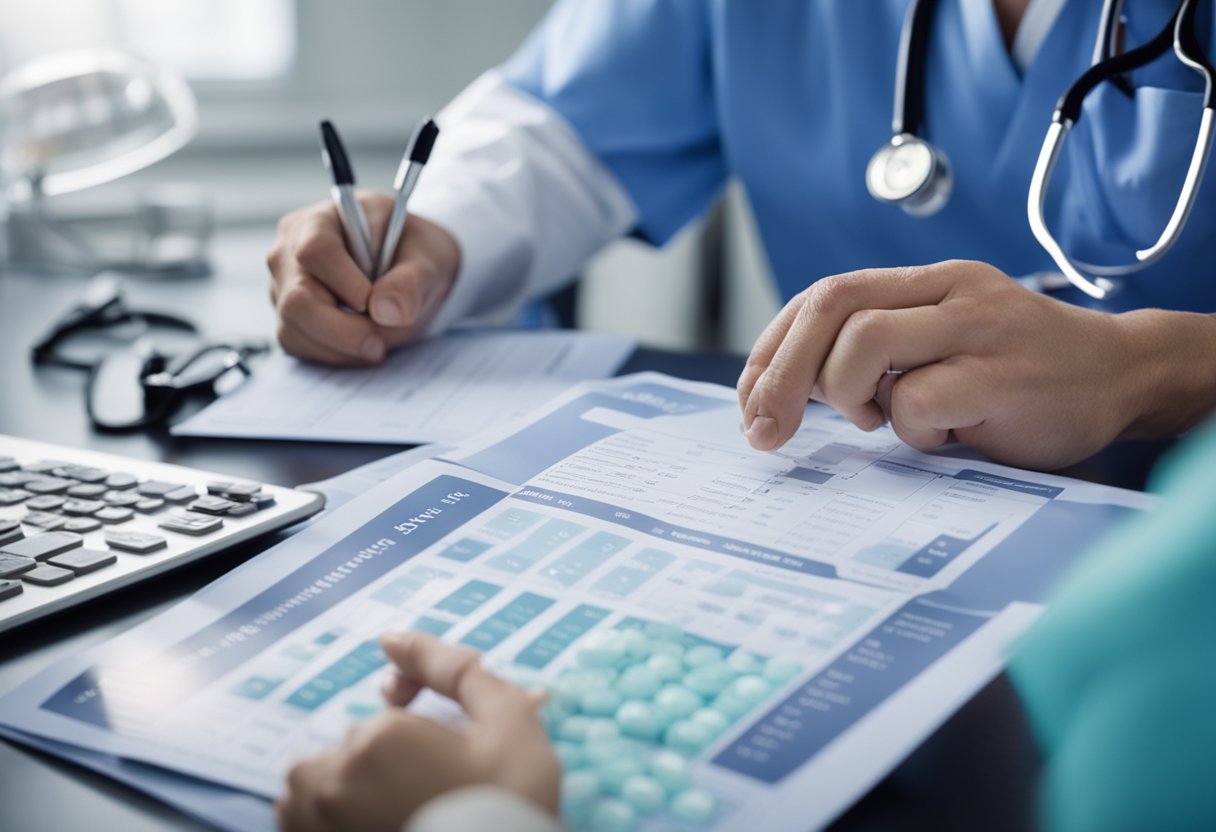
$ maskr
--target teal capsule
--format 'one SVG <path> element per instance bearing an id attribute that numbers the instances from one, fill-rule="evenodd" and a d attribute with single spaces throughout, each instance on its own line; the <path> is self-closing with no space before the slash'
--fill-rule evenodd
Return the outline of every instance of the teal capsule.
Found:
<path id="1" fill-rule="evenodd" d="M 736 677 L 736 673 L 724 662 L 719 661 L 700 665 L 689 671 L 683 678 L 683 685 L 703 697 L 711 697 L 716 695 L 726 688 Z"/>
<path id="2" fill-rule="evenodd" d="M 626 658 L 626 642 L 623 632 L 612 630 L 593 633 L 585 639 L 578 652 L 577 659 L 580 666 L 593 668 L 614 667 L 618 665 Z"/>
<path id="3" fill-rule="evenodd" d="M 686 651 L 683 659 L 686 667 L 690 669 L 713 663 L 723 662 L 724 655 L 722 649 L 709 645 L 698 645 Z"/>
<path id="4" fill-rule="evenodd" d="M 640 774 L 629 777 L 623 784 L 620 791 L 620 795 L 623 800 L 633 807 L 636 812 L 641 815 L 651 815 L 663 809 L 667 798 L 666 791 L 660 783 L 652 777 Z"/>
<path id="5" fill-rule="evenodd" d="M 575 715 L 563 719 L 557 726 L 555 733 L 558 739 L 576 743 L 586 742 L 588 730 L 591 724 L 591 719 L 585 716 Z"/>
<path id="6" fill-rule="evenodd" d="M 741 675 L 762 673 L 763 665 L 761 658 L 754 654 L 743 650 L 735 650 L 726 660 L 728 664 L 733 670 Z"/>
<path id="7" fill-rule="evenodd" d="M 673 751 L 663 750 L 654 754 L 651 758 L 648 766 L 650 775 L 670 793 L 674 793 L 686 789 L 691 782 L 691 775 L 688 763 L 683 756 Z"/>
<path id="8" fill-rule="evenodd" d="M 658 711 L 649 703 L 637 701 L 631 701 L 623 704 L 618 710 L 615 717 L 617 723 L 623 735 L 648 740 L 655 738 L 661 731 L 664 723 Z"/>
<path id="9" fill-rule="evenodd" d="M 709 729 L 704 725 L 688 720 L 681 720 L 671 724 L 664 734 L 664 742 L 667 747 L 691 756 L 699 753 L 712 739 Z"/>
<path id="10" fill-rule="evenodd" d="M 738 677 L 728 686 L 727 690 L 744 701 L 754 705 L 759 703 L 769 696 L 773 689 L 772 684 L 762 677 L 754 675 Z"/>
<path id="11" fill-rule="evenodd" d="M 742 716 L 750 710 L 753 703 L 748 702 L 729 690 L 725 690 L 715 698 L 711 704 L 712 708 L 718 711 L 732 721 Z"/>
<path id="12" fill-rule="evenodd" d="M 630 832 L 635 828 L 637 819 L 633 808 L 620 799 L 610 798 L 598 801 L 591 809 L 588 818 L 590 828 L 596 832 Z"/>
<path id="13" fill-rule="evenodd" d="M 696 824 L 704 824 L 713 819 L 717 808 L 717 802 L 713 795 L 701 789 L 689 788 L 675 795 L 670 802 L 669 807 L 673 814 L 683 819 Z"/>
<path id="14" fill-rule="evenodd" d="M 687 688 L 680 685 L 667 685 L 654 696 L 654 704 L 669 722 L 685 718 L 701 707 L 704 703 L 700 696 Z"/>
<path id="15" fill-rule="evenodd" d="M 676 681 L 682 678 L 685 672 L 681 658 L 669 654 L 659 653 L 650 656 L 645 665 L 649 669 L 658 675 L 663 682 L 669 682 Z"/>
<path id="16" fill-rule="evenodd" d="M 582 748 L 578 744 L 567 741 L 557 741 L 553 743 L 553 748 L 561 766 L 564 771 L 570 771 L 580 767 L 583 761 L 583 755 Z"/>
<path id="17" fill-rule="evenodd" d="M 585 806 L 600 796 L 600 785 L 598 775 L 594 772 L 586 770 L 568 772 L 563 775 L 561 782 L 561 801 L 564 807 L 576 808 Z"/>
<path id="18" fill-rule="evenodd" d="M 583 693 L 579 705 L 579 709 L 583 714 L 591 716 L 613 716 L 623 701 L 623 696 L 611 687 L 600 687 Z"/>
<path id="19" fill-rule="evenodd" d="M 662 683 L 659 675 L 649 668 L 643 665 L 635 665 L 625 669 L 616 682 L 616 689 L 620 694 L 629 699 L 648 699 L 658 692 Z"/>
<path id="20" fill-rule="evenodd" d="M 627 658 L 635 663 L 646 660 L 651 654 L 651 639 L 640 630 L 632 629 L 626 629 L 623 634 Z"/>
<path id="21" fill-rule="evenodd" d="M 692 722 L 703 725 L 710 733 L 714 739 L 728 728 L 732 720 L 722 713 L 712 708 L 701 708 L 691 714 L 690 718 Z"/>
<path id="22" fill-rule="evenodd" d="M 804 669 L 802 664 L 796 660 L 789 657 L 778 656 L 767 659 L 762 672 L 764 678 L 775 685 L 781 685 L 799 675 Z"/>
<path id="23" fill-rule="evenodd" d="M 644 773 L 646 768 L 645 764 L 638 753 L 618 756 L 599 765 L 596 769 L 599 779 L 601 790 L 606 793 L 615 795 L 620 794 L 626 781 L 633 777 Z"/>
<path id="24" fill-rule="evenodd" d="M 632 756 L 638 753 L 637 747 L 619 738 L 606 740 L 590 741 L 583 746 L 583 757 L 584 765 L 597 768 L 615 759 L 625 756 Z"/>
<path id="25" fill-rule="evenodd" d="M 593 718 L 586 732 L 586 743 L 595 743 L 621 739 L 621 732 L 614 719 L 602 718 Z"/>
<path id="26" fill-rule="evenodd" d="M 652 655 L 666 655 L 673 656 L 682 661 L 685 653 L 685 648 L 678 640 L 670 639 L 658 639 L 652 641 L 650 647 Z"/>

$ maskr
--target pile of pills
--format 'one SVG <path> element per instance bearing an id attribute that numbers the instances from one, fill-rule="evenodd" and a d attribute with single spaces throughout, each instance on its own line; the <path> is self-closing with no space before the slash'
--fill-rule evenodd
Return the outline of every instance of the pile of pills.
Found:
<path id="1" fill-rule="evenodd" d="M 689 762 L 741 718 L 802 671 L 802 665 L 792 659 L 763 656 L 712 644 L 665 625 L 648 624 L 595 632 L 585 638 L 577 651 L 577 665 L 566 670 L 547 686 L 551 697 L 542 712 L 563 767 L 562 802 L 563 817 L 571 829 L 601 832 L 627 832 L 644 819 L 662 816 L 691 825 L 708 824 L 719 810 L 714 795 L 693 785 Z"/>

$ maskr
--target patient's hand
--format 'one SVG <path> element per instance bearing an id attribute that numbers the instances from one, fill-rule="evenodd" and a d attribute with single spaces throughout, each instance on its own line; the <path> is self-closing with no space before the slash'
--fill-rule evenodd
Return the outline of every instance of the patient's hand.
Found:
<path id="1" fill-rule="evenodd" d="M 396 674 L 384 691 L 390 705 L 405 706 L 423 689 L 429 687 L 459 703 L 471 718 L 468 728 L 457 732 L 419 715 L 394 709 L 353 730 L 343 745 L 301 762 L 291 770 L 285 792 L 276 805 L 280 827 L 286 832 L 398 832 L 406 820 L 429 799 L 459 787 L 486 784 L 506 788 L 553 814 L 557 812 L 560 770 L 537 709 L 542 700 L 529 691 L 502 680 L 482 668 L 475 650 L 444 644 L 430 635 L 415 632 L 384 636 L 382 648 L 396 666 Z"/>
<path id="2" fill-rule="evenodd" d="M 270 296 L 278 315 L 277 337 L 284 349 L 301 358 L 337 365 L 375 364 L 384 359 L 386 351 L 421 335 L 450 291 L 459 269 L 461 251 L 455 239 L 442 227 L 417 216 L 409 216 L 391 268 L 373 284 L 360 270 L 347 250 L 339 217 L 332 203 L 324 201 L 288 214 L 280 220 L 277 238 L 266 260 L 271 273 Z M 360 198 L 369 222 L 373 242 L 382 239 L 394 199 L 383 193 L 361 192 Z"/>

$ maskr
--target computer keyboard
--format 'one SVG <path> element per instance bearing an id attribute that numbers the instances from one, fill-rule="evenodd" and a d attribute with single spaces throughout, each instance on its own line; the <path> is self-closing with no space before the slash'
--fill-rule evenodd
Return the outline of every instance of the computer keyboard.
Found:
<path id="1" fill-rule="evenodd" d="M 232 479 L 189 468 L 57 446 L 0 435 L 0 632 L 9 629 L 307 518 L 321 509 L 325 498 L 315 493 Z"/>

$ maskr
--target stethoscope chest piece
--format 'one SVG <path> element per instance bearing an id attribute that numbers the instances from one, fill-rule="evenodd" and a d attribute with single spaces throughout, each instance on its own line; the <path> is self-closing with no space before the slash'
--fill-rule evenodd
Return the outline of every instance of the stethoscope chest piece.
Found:
<path id="1" fill-rule="evenodd" d="M 909 216 L 926 217 L 938 212 L 948 201 L 953 185 L 953 177 L 949 162 L 944 153 L 928 142 L 910 133 L 897 134 L 873 155 L 866 169 L 866 183 L 870 194 L 879 201 L 900 206 Z"/>

